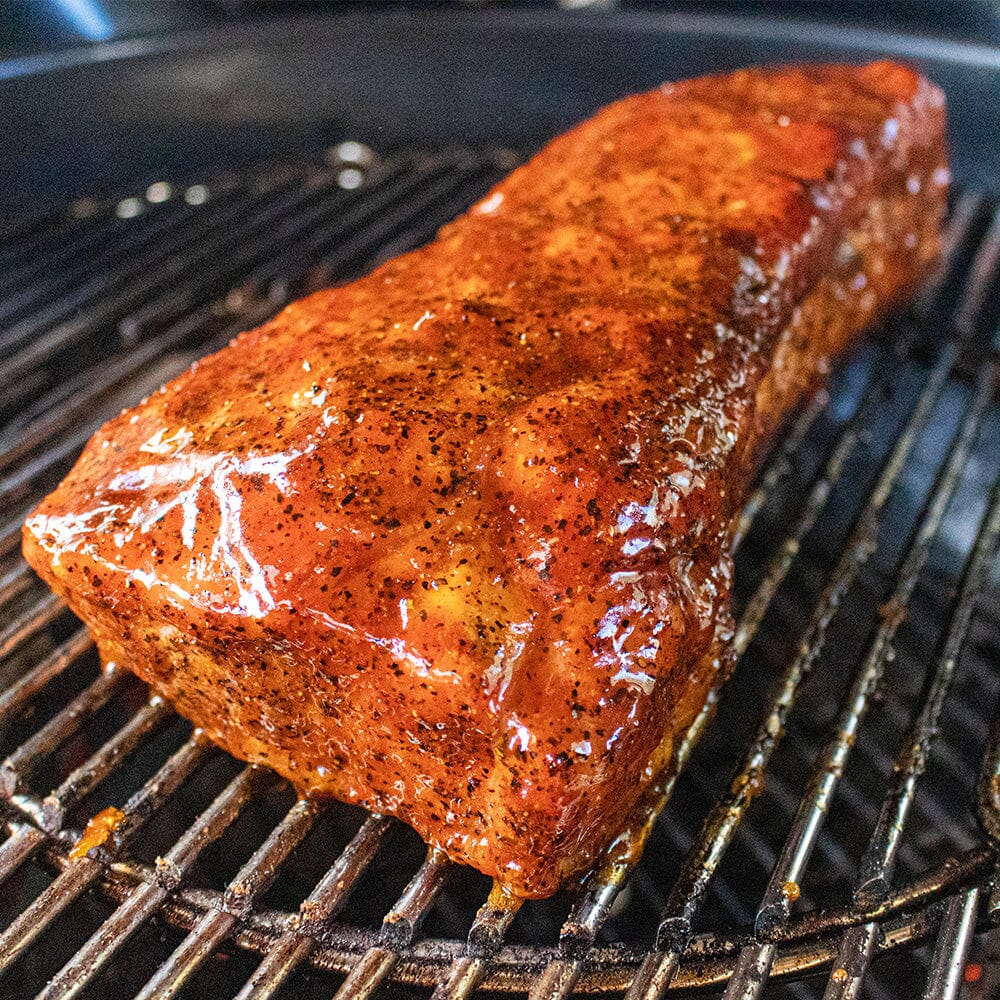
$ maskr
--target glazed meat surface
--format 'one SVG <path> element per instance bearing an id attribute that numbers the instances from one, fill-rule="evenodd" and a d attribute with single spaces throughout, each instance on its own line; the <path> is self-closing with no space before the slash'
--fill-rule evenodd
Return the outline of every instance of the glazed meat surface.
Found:
<path id="1" fill-rule="evenodd" d="M 882 64 L 749 71 L 673 84 L 617 102 L 549 145 L 425 247 L 389 262 L 361 280 L 302 299 L 101 428 L 63 483 L 25 523 L 25 556 L 92 630 L 104 659 L 132 669 L 233 755 L 269 765 L 306 793 L 329 795 L 401 818 L 453 858 L 493 875 L 514 894 L 543 897 L 586 868 L 619 831 L 729 663 L 732 527 L 763 449 L 792 410 L 873 317 L 910 290 L 936 252 L 946 189 L 943 98 L 936 88 L 905 67 Z"/>

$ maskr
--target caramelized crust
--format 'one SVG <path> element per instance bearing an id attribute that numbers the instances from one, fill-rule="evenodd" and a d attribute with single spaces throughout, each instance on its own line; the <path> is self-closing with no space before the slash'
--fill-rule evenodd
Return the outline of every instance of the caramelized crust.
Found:
<path id="1" fill-rule="evenodd" d="M 454 858 L 495 876 L 516 894 L 542 897 L 585 868 L 619 831 L 645 788 L 726 668 L 731 584 L 731 528 L 762 450 L 786 416 L 872 318 L 910 289 L 935 253 L 946 185 L 943 100 L 939 90 L 906 68 L 883 64 L 749 71 L 670 85 L 618 102 L 548 146 L 424 248 L 389 262 L 364 279 L 301 300 L 100 429 L 64 482 L 26 522 L 24 554 L 90 627 L 106 660 L 129 666 L 235 756 L 270 765 L 304 792 L 329 795 L 401 817 Z"/>

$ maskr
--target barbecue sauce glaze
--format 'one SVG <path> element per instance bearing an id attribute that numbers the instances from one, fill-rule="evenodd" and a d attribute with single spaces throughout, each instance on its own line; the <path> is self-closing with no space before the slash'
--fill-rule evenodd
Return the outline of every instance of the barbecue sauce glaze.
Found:
<path id="1" fill-rule="evenodd" d="M 788 414 L 871 319 L 910 290 L 936 252 L 946 184 L 943 95 L 907 68 L 879 65 L 755 70 L 673 84 L 618 102 L 554 142 L 421 249 L 389 262 L 359 281 L 303 299 L 102 427 L 65 480 L 26 522 L 24 554 L 90 627 L 104 658 L 134 670 L 233 755 L 269 765 L 306 793 L 332 796 L 407 820 L 431 844 L 495 877 L 515 896 L 544 896 L 587 867 L 623 828 L 679 738 L 729 667 L 732 527 L 763 449 Z"/>

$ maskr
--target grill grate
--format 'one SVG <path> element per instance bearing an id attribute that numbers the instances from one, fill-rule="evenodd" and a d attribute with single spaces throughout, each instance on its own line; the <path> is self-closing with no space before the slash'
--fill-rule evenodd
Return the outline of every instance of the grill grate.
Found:
<path id="1" fill-rule="evenodd" d="M 32 576 L 17 554 L 20 521 L 35 500 L 57 482 L 98 423 L 299 294 L 353 276 L 425 239 L 517 161 L 509 151 L 401 152 L 381 159 L 348 142 L 319 163 L 276 167 L 174 187 L 161 183 L 115 202 L 82 201 L 9 229 L 0 284 L 0 709 L 0 794 L 8 838 L 0 844 L 0 972 L 44 996 L 304 995 L 366 997 L 391 980 L 399 993 L 459 999 L 482 989 L 556 998 L 578 991 L 617 990 L 639 999 L 700 985 L 734 999 L 775 995 L 840 997 L 911 995 L 955 997 L 975 929 L 1000 917 L 1000 895 L 990 893 L 996 857 L 989 834 L 1000 834 L 999 743 L 988 736 L 999 688 L 995 606 L 982 602 L 1000 539 L 1000 425 L 995 344 L 986 336 L 996 312 L 1000 214 L 987 198 L 962 193 L 952 208 L 942 263 L 908 310 L 803 409 L 764 469 L 739 524 L 737 672 L 693 726 L 672 770 L 650 794 L 649 846 L 642 862 L 614 853 L 575 891 L 517 909 L 505 907 L 481 875 L 452 865 L 396 822 L 337 804 L 300 802 L 268 772 L 238 766 L 124 672 L 101 670 L 86 632 Z M 119 805 L 125 818 L 107 842 L 80 859 L 68 856 L 88 816 Z M 931 956 L 912 950 L 936 935 Z M 779 985 L 814 972 L 824 979 Z M 984 775 L 975 809 L 974 780 Z"/>

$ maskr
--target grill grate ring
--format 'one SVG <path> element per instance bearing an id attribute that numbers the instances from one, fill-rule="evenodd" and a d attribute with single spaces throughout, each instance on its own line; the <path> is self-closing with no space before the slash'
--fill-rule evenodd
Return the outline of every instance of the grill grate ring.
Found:
<path id="1" fill-rule="evenodd" d="M 230 827 L 273 779 L 253 767 L 237 773 L 154 866 L 132 852 L 147 823 L 221 754 L 192 734 L 123 806 L 127 819 L 108 844 L 79 861 L 67 858 L 81 831 L 61 827 L 177 717 L 155 698 L 61 771 L 54 792 L 41 790 L 53 759 L 123 697 L 132 680 L 103 671 L 28 732 L 0 765 L 8 838 L 0 846 L 0 881 L 36 860 L 57 876 L 0 934 L 0 969 L 26 956 L 53 921 L 97 884 L 118 906 L 40 995 L 69 997 L 85 990 L 152 915 L 189 932 L 138 993 L 144 997 L 175 996 L 227 940 L 265 957 L 239 996 L 271 997 L 301 965 L 348 975 L 338 995 L 369 996 L 385 981 L 434 988 L 435 997 L 464 997 L 477 989 L 530 992 L 536 998 L 615 989 L 646 997 L 694 986 L 727 986 L 727 997 L 757 997 L 765 981 L 850 966 L 850 976 L 832 976 L 827 995 L 854 995 L 872 956 L 938 936 L 926 995 L 951 996 L 996 860 L 988 838 L 893 882 L 895 854 L 908 866 L 906 840 L 888 820 L 922 806 L 915 792 L 996 554 L 1000 523 L 1000 490 L 988 431 L 996 421 L 996 361 L 983 337 L 994 309 L 1000 251 L 1000 217 L 982 197 L 964 192 L 952 207 L 943 265 L 929 277 L 908 314 L 896 318 L 890 347 L 865 369 L 851 406 L 837 419 L 838 393 L 820 393 L 801 413 L 766 466 L 741 520 L 739 538 L 757 551 L 776 496 L 796 482 L 802 494 L 743 603 L 736 643 L 744 658 L 771 654 L 777 610 L 806 560 L 802 557 L 870 443 L 869 434 L 904 366 L 915 373 L 915 397 L 902 414 L 889 453 L 870 457 L 871 478 L 817 586 L 798 649 L 771 680 L 776 695 L 731 790 L 707 810 L 702 834 L 684 834 L 669 809 L 651 835 L 671 834 L 686 855 L 655 941 L 613 940 L 626 885 L 657 899 L 648 866 L 613 858 L 590 876 L 570 905 L 559 942 L 518 944 L 516 912 L 485 901 L 466 940 L 419 933 L 423 921 L 445 905 L 457 869 L 431 852 L 380 926 L 350 922 L 349 891 L 366 880 L 396 822 L 370 817 L 296 913 L 268 905 L 268 890 L 330 809 L 296 802 L 225 889 L 187 885 L 201 853 Z M 435 155 L 405 154 L 367 163 L 365 183 L 345 191 L 336 155 L 325 166 L 285 167 L 196 187 L 219 192 L 214 216 L 194 202 L 177 212 L 132 198 L 58 225 L 58 238 L 35 233 L 0 289 L 1 390 L 0 491 L 12 516 L 0 530 L 0 565 L 0 670 L 9 682 L 0 696 L 0 730 L 14 725 L 57 679 L 74 677 L 91 644 L 14 557 L 22 512 L 58 478 L 99 421 L 185 365 L 192 349 L 204 353 L 272 313 L 285 299 L 354 273 L 430 236 L 436 226 L 512 165 L 511 153 L 454 150 Z M 963 550 L 964 574 L 936 660 L 935 677 L 910 722 L 891 796 L 876 821 L 852 903 L 797 911 L 781 887 L 798 880 L 816 846 L 829 801 L 852 788 L 842 770 L 920 596 L 971 462 L 990 468 L 978 493 L 992 492 Z M 854 589 L 877 587 L 889 596 L 867 651 L 843 683 L 843 707 L 807 765 L 819 765 L 801 797 L 767 767 L 781 758 L 784 726 L 815 662 L 826 659 Z M 954 419 L 898 558 L 872 583 L 895 497 L 949 397 L 960 392 Z M 747 839 L 771 879 L 758 904 L 743 899 L 735 926 L 698 927 L 701 902 L 723 891 L 727 851 Z M 787 803 L 789 837 L 776 853 L 744 821 L 766 770 L 769 792 Z M 979 813 L 987 831 L 999 827 L 991 779 L 1000 761 L 1000 746 L 986 753 Z M 833 436 L 812 475 L 802 455 L 825 421 Z M 698 737 L 712 733 L 710 705 L 675 759 L 697 762 Z M 106 267 L 88 281 L 76 255 L 88 247 Z M 665 777 L 652 816 L 658 817 L 684 773 Z M 276 254 L 250 238 L 277 224 Z M 67 374 L 67 358 L 82 358 L 83 372 Z M 224 260 L 213 259 L 225 247 L 239 249 Z M 986 917 L 1000 911 L 991 896 Z"/>
<path id="2" fill-rule="evenodd" d="M 919 943 L 936 930 L 943 904 L 990 874 L 996 855 L 985 846 L 948 861 L 943 867 L 908 885 L 869 910 L 809 913 L 788 924 L 780 940 L 788 947 L 777 964 L 780 976 L 799 975 L 828 965 L 836 954 L 840 932 L 875 918 L 891 931 L 890 946 L 901 947 Z M 747 943 L 747 933 L 697 935 L 688 947 L 675 988 L 680 989 L 725 984 L 734 969 L 740 948 Z M 479 985 L 485 990 L 521 992 L 559 953 L 558 946 L 507 945 L 493 953 L 489 972 Z M 649 950 L 638 945 L 597 946 L 576 987 L 582 992 L 622 991 L 628 987 Z M 334 924 L 316 936 L 315 949 L 303 958 L 322 971 L 348 973 L 377 939 L 376 931 Z M 462 941 L 431 939 L 403 950 L 393 979 L 410 986 L 435 987 L 451 964 L 461 959 Z M 235 919 L 229 932 L 240 946 L 264 956 L 272 953 L 285 931 L 289 915 L 281 910 L 252 911 L 242 924 Z M 208 915 L 227 914 L 219 892 L 182 888 L 162 909 L 171 924 L 190 932 Z M 101 866 L 101 887 L 116 903 L 126 902 L 137 886 L 156 884 L 156 874 L 150 867 L 128 862 Z M 11 820 L 11 837 L 28 837 L 24 851 L 40 846 L 46 865 L 59 872 L 72 867 L 67 855 L 73 836 L 60 837 L 61 845 L 31 838 L 37 828 Z M 161 979 L 150 994 L 163 996 Z"/>

